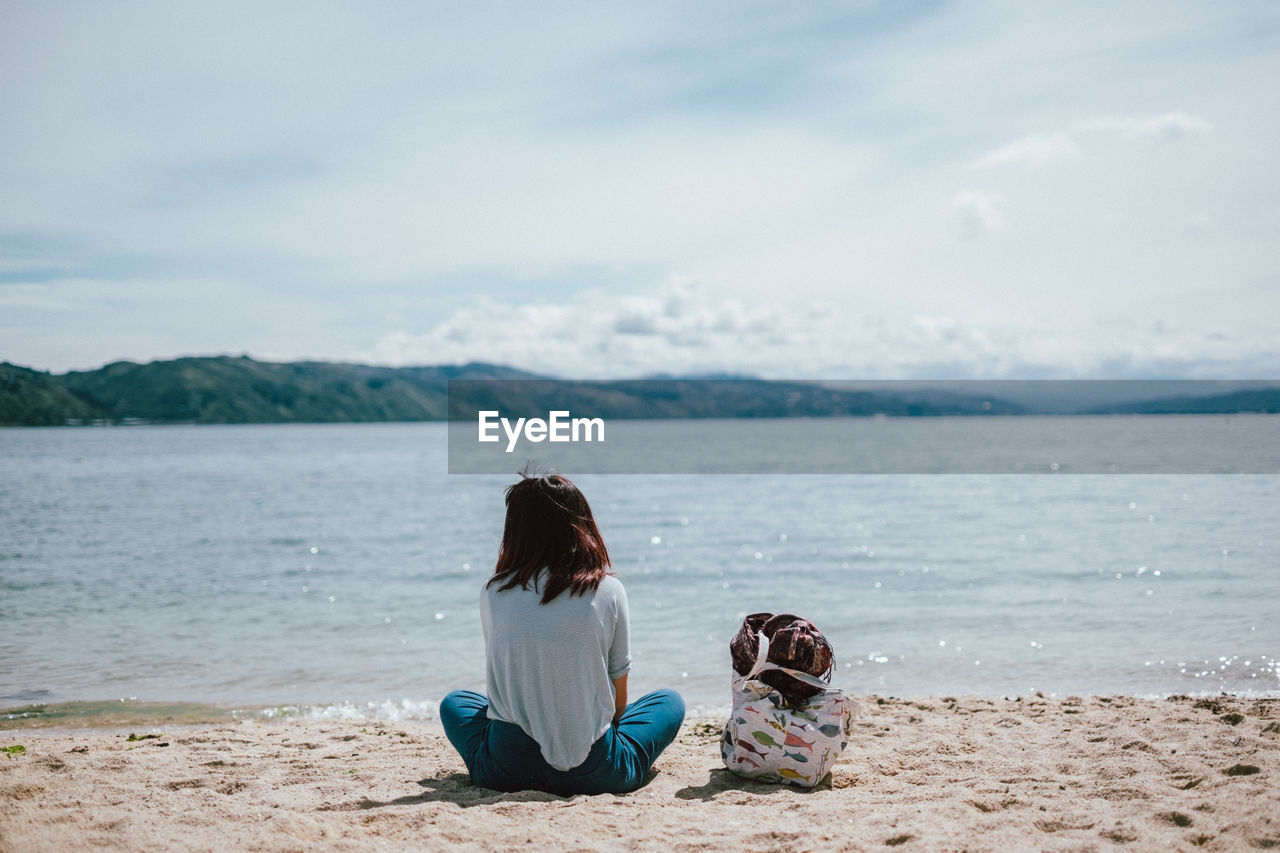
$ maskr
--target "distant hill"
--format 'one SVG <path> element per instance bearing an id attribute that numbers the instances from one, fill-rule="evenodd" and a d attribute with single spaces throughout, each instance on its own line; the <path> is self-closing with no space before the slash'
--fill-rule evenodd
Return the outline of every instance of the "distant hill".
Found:
<path id="1" fill-rule="evenodd" d="M 899 382 L 842 380 L 823 382 L 826 386 L 845 389 L 867 387 L 883 389 L 887 385 L 903 390 L 934 389 L 965 397 L 992 396 L 1018 405 L 1034 414 L 1120 414 L 1133 413 L 1160 414 L 1274 412 L 1280 397 L 1280 381 L 1264 380 L 1111 379 L 965 379 L 961 380 L 908 380 Z"/>
<path id="2" fill-rule="evenodd" d="M 1137 400 L 1093 408 L 1089 413 L 1100 414 L 1208 414 L 1231 413 L 1280 413 L 1280 388 L 1271 387 L 1240 390 L 1208 396 L 1181 395 L 1148 400 Z"/>
<path id="3" fill-rule="evenodd" d="M 271 363 L 244 357 L 196 357 L 147 363 L 115 362 L 97 370 L 56 375 L 0 363 L 0 425 L 32 426 L 97 423 L 198 423 L 202 424 L 368 422 L 445 420 L 449 415 L 448 380 L 487 380 L 453 401 L 455 417 L 474 417 L 475 408 L 494 408 L 513 416 L 536 416 L 560 408 L 606 418 L 810 417 L 887 415 L 1012 414 L 1026 412 L 1024 407 L 988 397 L 959 395 L 935 389 L 840 390 L 811 383 L 735 378 L 660 379 L 613 381 L 559 381 L 507 367 L 478 363 L 456 366 L 398 368 L 323 362 Z"/>
<path id="4" fill-rule="evenodd" d="M 97 370 L 54 375 L 8 364 L 0 364 L 0 425 L 58 425 L 68 423 L 247 423 L 416 421 L 446 418 L 448 379 L 508 379 L 534 376 L 514 369 L 478 363 L 461 366 L 396 368 L 320 362 L 281 363 L 261 362 L 245 357 L 207 357 L 147 363 L 117 362 Z"/>
<path id="5" fill-rule="evenodd" d="M 76 395 L 67 388 L 60 377 L 0 362 L 0 426 L 19 425 L 38 426 L 61 425 L 69 421 L 85 421 L 106 417 L 102 409 Z"/>
<path id="6" fill-rule="evenodd" d="M 121 361 L 93 370 L 57 375 L 0 362 L 0 426 L 29 426 L 101 423 L 247 423 L 424 421 L 474 417 L 476 409 L 497 409 L 511 417 L 543 415 L 552 408 L 602 418 L 692 418 L 992 415 L 1051 413 L 1158 413 L 1280 412 L 1280 389 L 1275 383 L 998 381 L 924 382 L 784 382 L 738 377 L 658 378 L 617 381 L 558 381 L 509 367 L 482 363 L 432 367 L 384 367 L 328 362 L 272 363 L 244 357 L 195 357 L 141 364 Z M 449 400 L 448 380 L 489 380 L 455 389 L 455 399 Z"/>

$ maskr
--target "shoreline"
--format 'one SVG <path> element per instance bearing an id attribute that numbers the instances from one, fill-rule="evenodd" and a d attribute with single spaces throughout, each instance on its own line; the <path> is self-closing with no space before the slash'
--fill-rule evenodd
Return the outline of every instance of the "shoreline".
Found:
<path id="1" fill-rule="evenodd" d="M 375 849 L 516 850 L 532 844 L 544 850 L 872 850 L 1143 849 L 1224 850 L 1280 848 L 1280 699 L 1178 696 L 1162 699 L 1124 697 L 899 699 L 863 695 L 852 741 L 827 780 L 811 791 L 750 782 L 723 770 L 717 745 L 723 718 L 688 719 L 675 743 L 659 757 L 648 785 L 629 795 L 562 798 L 536 792 L 502 794 L 473 786 L 437 723 L 425 721 L 249 719 L 172 727 L 132 741 L 122 731 L 26 729 L 5 731 L 0 746 L 23 745 L 26 751 L 0 759 L 0 851 L 36 850 Z"/>
<path id="2" fill-rule="evenodd" d="M 0 708 L 0 737 L 31 731 L 63 734 L 128 731 L 140 728 L 195 727 L 238 722 L 335 722 L 399 724 L 436 724 L 438 701 L 352 701 L 262 704 L 219 702 L 144 701 L 135 699 L 44 701 Z M 1037 691 L 1019 695 L 993 695 L 965 693 L 911 696 L 848 693 L 852 698 L 912 703 L 924 702 L 987 701 L 1029 702 L 1041 700 L 1068 702 L 1104 698 L 1150 702 L 1221 699 L 1239 702 L 1280 702 L 1280 690 L 1231 692 L 1208 690 L 1154 694 L 1112 693 L 1057 694 Z M 728 714 L 728 703 L 689 702 L 688 718 L 722 718 Z"/>

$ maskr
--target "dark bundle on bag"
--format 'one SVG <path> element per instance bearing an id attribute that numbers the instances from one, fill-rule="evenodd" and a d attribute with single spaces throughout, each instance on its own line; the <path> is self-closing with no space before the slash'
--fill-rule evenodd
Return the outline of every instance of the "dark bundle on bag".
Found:
<path id="1" fill-rule="evenodd" d="M 755 665 L 758 645 L 757 633 L 763 633 L 769 641 L 767 662 L 829 680 L 834 664 L 834 653 L 832 647 L 820 630 L 810 622 L 791 614 L 758 613 L 747 616 L 742 626 L 730 643 L 733 668 L 739 676 L 746 676 Z M 782 696 L 787 707 L 798 708 L 807 700 L 821 692 L 821 688 L 805 684 L 781 671 L 771 670 L 760 674 L 759 679 L 773 688 Z"/>

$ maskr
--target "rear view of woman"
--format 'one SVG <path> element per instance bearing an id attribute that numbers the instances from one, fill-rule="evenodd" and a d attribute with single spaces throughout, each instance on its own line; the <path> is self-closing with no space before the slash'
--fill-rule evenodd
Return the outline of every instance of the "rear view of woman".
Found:
<path id="1" fill-rule="evenodd" d="M 627 704 L 627 677 L 630 667 L 628 602 L 621 582 L 608 573 L 609 556 L 585 497 L 568 479 L 555 474 L 523 478 L 506 490 L 507 517 L 495 572 L 481 592 L 481 618 L 486 646 L 486 696 L 470 691 L 454 691 L 441 702 L 440 717 L 449 740 L 462 757 L 475 784 L 502 791 L 534 789 L 562 795 L 629 792 L 641 787 L 654 760 L 673 740 L 684 717 L 684 702 L 675 691 L 659 690 Z"/>

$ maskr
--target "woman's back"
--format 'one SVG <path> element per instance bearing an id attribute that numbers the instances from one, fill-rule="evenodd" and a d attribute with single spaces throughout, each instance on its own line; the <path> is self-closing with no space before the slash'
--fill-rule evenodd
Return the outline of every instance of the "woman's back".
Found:
<path id="1" fill-rule="evenodd" d="M 565 771 L 582 763 L 596 740 L 608 729 L 615 712 L 610 684 L 628 671 L 630 664 L 627 599 L 623 586 L 614 576 L 603 577 L 595 591 L 580 595 L 563 592 L 547 604 L 541 604 L 541 583 L 501 590 L 490 584 L 481 594 L 481 618 L 486 644 L 486 685 L 490 704 L 489 717 L 517 725 L 539 743 L 546 763 Z"/>

